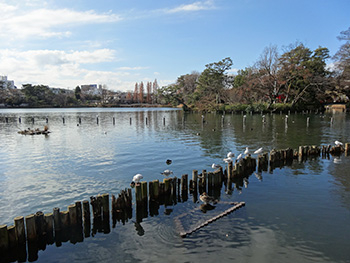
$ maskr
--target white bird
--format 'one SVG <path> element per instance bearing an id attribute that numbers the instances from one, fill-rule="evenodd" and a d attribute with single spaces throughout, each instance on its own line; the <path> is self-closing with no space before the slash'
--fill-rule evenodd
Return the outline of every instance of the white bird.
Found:
<path id="1" fill-rule="evenodd" d="M 139 183 L 142 178 L 143 180 L 143 178 L 142 174 L 138 174 L 134 175 L 134 176 L 130 185 L 132 187 L 134 187 L 136 183 Z"/>
<path id="2" fill-rule="evenodd" d="M 168 169 L 164 170 L 164 172 L 160 173 L 166 176 L 170 176 L 169 175 L 174 173 L 171 171 L 171 170 Z"/>
<path id="3" fill-rule="evenodd" d="M 260 148 L 253 153 L 255 154 L 259 154 L 263 152 L 263 148 Z"/>
<path id="4" fill-rule="evenodd" d="M 227 157 L 230 158 L 230 157 L 234 157 L 234 153 L 233 152 L 229 152 L 228 154 L 227 152 Z"/>
<path id="5" fill-rule="evenodd" d="M 343 145 L 343 143 L 341 142 L 336 140 L 335 143 L 336 146 Z"/>
<path id="6" fill-rule="evenodd" d="M 245 155 L 249 153 L 249 150 L 247 146 L 246 149 L 244 152 Z"/>
<path id="7" fill-rule="evenodd" d="M 222 160 L 226 163 L 228 163 L 232 161 L 232 158 L 230 157 L 226 158 L 225 158 Z"/>
<path id="8" fill-rule="evenodd" d="M 236 159 L 237 161 L 241 159 L 242 157 L 242 153 L 240 153 L 237 157 Z"/>
<path id="9" fill-rule="evenodd" d="M 221 165 L 213 163 L 211 167 L 214 169 L 217 169 L 221 167 Z"/>

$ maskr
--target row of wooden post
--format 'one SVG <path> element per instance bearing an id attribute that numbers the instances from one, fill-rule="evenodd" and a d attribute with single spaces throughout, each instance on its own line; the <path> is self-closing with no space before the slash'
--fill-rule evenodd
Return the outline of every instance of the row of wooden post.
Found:
<path id="1" fill-rule="evenodd" d="M 78 117 L 78 124 L 81 124 L 82 122 L 82 121 L 81 117 Z M 9 123 L 9 117 L 5 117 L 5 123 Z M 35 121 L 34 117 L 31 117 L 31 121 L 33 125 L 35 122 Z M 19 123 L 22 123 L 22 117 L 19 117 L 18 120 Z M 97 115 L 96 119 L 96 123 L 99 124 L 99 118 Z M 113 117 L 112 120 L 113 125 L 115 125 L 115 117 Z M 145 120 L 146 126 L 148 123 L 148 117 L 146 117 Z M 65 117 L 62 117 L 62 121 L 64 125 L 65 123 Z M 45 118 L 46 123 L 50 122 L 49 121 L 48 117 Z M 165 125 L 165 117 L 163 117 L 163 125 Z M 132 124 L 132 118 L 130 118 L 130 124 Z"/>

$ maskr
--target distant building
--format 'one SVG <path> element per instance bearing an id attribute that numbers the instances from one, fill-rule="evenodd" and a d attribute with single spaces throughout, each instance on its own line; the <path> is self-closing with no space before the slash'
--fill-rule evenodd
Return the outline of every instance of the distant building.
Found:
<path id="1" fill-rule="evenodd" d="M 50 89 L 53 93 L 57 95 L 58 94 L 73 94 L 74 92 L 74 91 L 69 89 L 55 88 L 50 88 Z"/>
<path id="2" fill-rule="evenodd" d="M 101 85 L 93 84 L 89 84 L 87 85 L 81 85 L 81 92 L 82 94 L 95 95 L 102 95 L 102 87 Z"/>
<path id="3" fill-rule="evenodd" d="M 8 81 L 7 76 L 0 76 L 0 88 L 5 89 L 13 89 L 15 88 L 14 83 L 14 81 L 13 80 L 9 80 Z"/>

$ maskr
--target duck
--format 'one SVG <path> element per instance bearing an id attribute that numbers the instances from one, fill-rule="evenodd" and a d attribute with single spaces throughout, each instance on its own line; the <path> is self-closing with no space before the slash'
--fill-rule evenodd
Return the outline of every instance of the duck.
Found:
<path id="1" fill-rule="evenodd" d="M 212 197 L 211 197 L 205 192 L 204 192 L 199 196 L 201 197 L 199 197 L 202 202 L 206 205 L 208 205 L 211 201 L 214 204 L 216 204 L 216 200 Z"/>
<path id="2" fill-rule="evenodd" d="M 172 160 L 168 159 L 166 161 L 167 166 L 168 164 L 169 166 L 172 162 Z"/>
<path id="3" fill-rule="evenodd" d="M 131 183 L 130 184 L 130 185 L 132 188 L 135 187 L 135 184 L 140 182 L 141 179 L 143 179 L 143 175 L 141 174 L 137 174 L 135 175 L 134 175 Z"/>

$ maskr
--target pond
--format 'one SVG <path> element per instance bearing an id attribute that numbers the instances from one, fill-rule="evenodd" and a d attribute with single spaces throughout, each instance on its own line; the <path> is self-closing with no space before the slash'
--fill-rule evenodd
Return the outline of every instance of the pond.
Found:
<path id="1" fill-rule="evenodd" d="M 268 153 L 272 149 L 297 148 L 302 145 L 334 145 L 335 140 L 350 142 L 350 115 L 345 113 L 332 114 L 290 113 L 288 117 L 282 114 L 251 115 L 231 114 L 196 114 L 168 108 L 137 109 L 131 108 L 76 108 L 72 109 L 0 109 L 0 224 L 12 225 L 16 216 L 25 216 L 41 211 L 48 214 L 56 207 L 67 211 L 67 206 L 100 194 L 118 195 L 120 191 L 129 188 L 134 174 L 141 173 L 144 181 L 163 180 L 162 172 L 169 168 L 178 179 L 185 173 L 191 178 L 193 170 L 215 171 L 210 167 L 214 163 L 226 165 L 223 160 L 230 151 L 237 156 L 248 147 L 251 153 L 261 147 Z M 133 204 L 132 218 L 123 223 L 118 221 L 107 233 L 96 231 L 79 242 L 64 242 L 45 246 L 32 258 L 26 260 L 40 262 L 209 262 L 217 261 L 258 262 L 349 262 L 350 204 L 350 157 L 343 154 L 339 156 L 316 157 L 302 161 L 294 160 L 292 164 L 277 168 L 272 171 L 254 172 L 241 184 L 235 184 L 232 192 L 227 192 L 222 186 L 217 203 L 212 210 L 204 211 L 200 209 L 201 202 L 189 192 L 187 201 L 182 199 L 168 206 L 160 205 L 159 210 L 137 222 Z M 175 220 L 184 214 L 181 220 L 184 227 L 190 229 L 230 208 L 229 202 L 245 202 L 245 206 L 209 224 L 184 238 L 180 237 Z M 50 128 L 50 135 L 20 135 L 18 131 L 37 128 L 43 129 L 46 124 Z M 165 162 L 169 159 L 173 161 L 170 165 Z M 135 204 L 135 189 L 132 193 Z"/>

